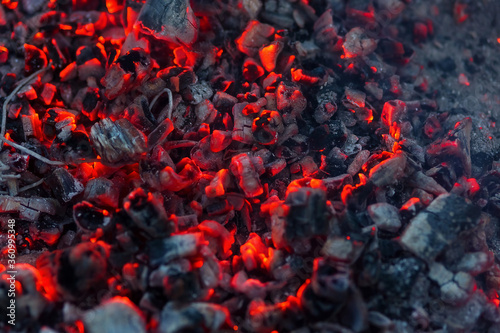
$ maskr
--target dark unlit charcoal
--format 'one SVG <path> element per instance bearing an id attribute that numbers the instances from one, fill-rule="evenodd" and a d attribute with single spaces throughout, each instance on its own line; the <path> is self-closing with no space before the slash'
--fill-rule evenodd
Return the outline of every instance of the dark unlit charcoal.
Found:
<path id="1" fill-rule="evenodd" d="M 139 333 L 146 332 L 146 326 L 144 320 L 139 311 L 139 310 L 128 298 L 116 296 L 99 306 L 85 312 L 83 319 L 85 330 L 91 333 L 110 332 Z"/>
<path id="2" fill-rule="evenodd" d="M 116 163 L 132 163 L 142 154 L 147 151 L 145 135 L 132 125 L 127 119 L 123 118 L 113 121 L 107 118 L 94 124 L 91 129 L 90 136 L 91 143 L 104 162 L 113 164 Z"/>
<path id="3" fill-rule="evenodd" d="M 102 85 L 106 87 L 105 94 L 108 99 L 114 99 L 121 95 L 142 84 L 150 75 L 153 64 L 150 57 L 142 48 L 135 48 L 122 55 L 109 67 L 101 81 Z"/>
<path id="4" fill-rule="evenodd" d="M 406 163 L 407 161 L 405 153 L 397 153 L 393 155 L 393 156 L 377 165 L 370 170 L 370 181 L 372 182 L 377 186 L 381 187 L 393 184 L 400 180 L 405 174 Z"/>
<path id="5" fill-rule="evenodd" d="M 146 232 L 152 237 L 160 237 L 169 235 L 176 230 L 175 220 L 169 219 L 163 205 L 163 197 L 157 193 L 145 192 L 142 188 L 138 188 L 129 194 L 124 200 L 123 206 L 126 212 L 138 227 Z"/>
<path id="6" fill-rule="evenodd" d="M 94 206 L 90 203 L 86 201 L 82 201 L 77 204 L 73 207 L 73 217 L 75 221 L 82 229 L 87 230 L 94 231 L 98 228 L 105 228 L 109 226 L 111 221 L 111 215 L 108 211 L 100 209 Z"/>
<path id="7" fill-rule="evenodd" d="M 423 211 L 410 221 L 409 225 L 404 231 L 400 240 L 401 244 L 410 251 L 419 257 L 427 261 L 432 261 L 463 232 L 474 228 L 479 222 L 480 211 L 478 207 L 470 203 L 468 203 L 461 197 L 451 194 L 443 194 L 438 197 Z"/>
<path id="8" fill-rule="evenodd" d="M 45 282 L 44 287 L 52 297 L 66 299 L 77 300 L 83 298 L 87 293 L 102 287 L 106 282 L 107 259 L 108 253 L 107 249 L 100 244 L 96 244 L 89 242 L 77 244 L 75 247 L 43 253 L 36 261 L 36 266 Z"/>

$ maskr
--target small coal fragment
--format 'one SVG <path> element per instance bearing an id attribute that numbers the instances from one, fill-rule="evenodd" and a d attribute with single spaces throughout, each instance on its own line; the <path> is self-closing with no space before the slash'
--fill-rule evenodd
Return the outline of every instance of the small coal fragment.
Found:
<path id="1" fill-rule="evenodd" d="M 367 211 L 370 217 L 379 228 L 391 232 L 397 232 L 401 226 L 401 222 L 399 216 L 399 212 L 397 208 L 389 204 L 385 203 L 376 203 L 378 204 L 373 204 L 367 207 Z"/>
<path id="2" fill-rule="evenodd" d="M 219 332 L 223 324 L 225 323 L 229 316 L 226 308 L 216 304 L 208 303 L 192 303 L 186 306 L 170 302 L 166 304 L 161 313 L 158 331 L 160 333 L 172 333 L 193 332 L 197 332 L 198 329 L 203 329 L 204 332 L 214 333 Z"/>

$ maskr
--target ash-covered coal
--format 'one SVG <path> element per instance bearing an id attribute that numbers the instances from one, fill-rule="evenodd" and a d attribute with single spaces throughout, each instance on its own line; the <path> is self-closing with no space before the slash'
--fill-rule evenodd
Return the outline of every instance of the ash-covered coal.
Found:
<path id="1" fill-rule="evenodd" d="M 162 1 L 94 0 L 65 2 L 30 0 L 3 0 L 0 9 L 0 95 L 2 104 L 0 166 L 0 330 L 7 332 L 261 332 L 500 332 L 500 228 L 500 177 L 498 71 L 500 5 L 495 1 L 323 0 Z"/>

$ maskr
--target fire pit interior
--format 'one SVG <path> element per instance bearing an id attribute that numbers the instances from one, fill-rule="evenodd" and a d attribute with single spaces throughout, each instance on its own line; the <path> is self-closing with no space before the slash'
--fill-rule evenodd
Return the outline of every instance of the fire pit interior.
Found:
<path id="1" fill-rule="evenodd" d="M 0 332 L 136 333 L 227 332 L 285 333 L 416 332 L 500 332 L 500 133 L 496 123 L 500 118 L 500 3 L 496 0 L 105 0 L 2 0 L 0 7 L 0 102 L 2 109 L 0 136 Z"/>

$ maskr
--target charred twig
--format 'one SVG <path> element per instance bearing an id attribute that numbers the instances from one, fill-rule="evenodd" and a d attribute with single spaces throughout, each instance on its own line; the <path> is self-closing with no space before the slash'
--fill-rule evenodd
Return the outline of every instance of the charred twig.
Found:
<path id="1" fill-rule="evenodd" d="M 19 85 L 8 95 L 3 104 L 2 111 L 2 123 L 0 131 L 0 140 L 9 145 L 35 158 L 40 160 L 45 163 L 52 165 L 64 165 L 64 163 L 59 161 L 53 161 L 46 158 L 37 153 L 14 142 L 5 138 L 6 126 L 7 110 L 7 106 L 17 93 L 21 89 L 28 83 L 32 80 L 37 76 L 45 71 L 51 67 L 52 61 L 47 66 L 37 71 L 28 77 L 20 81 Z"/>
<path id="2" fill-rule="evenodd" d="M 35 72 L 28 77 L 20 81 L 18 85 L 6 98 L 3 104 L 2 111 L 2 122 L 1 126 L 0 135 L 3 138 L 5 134 L 6 130 L 7 107 L 8 105 L 11 101 L 22 88 L 40 74 L 44 72 L 51 67 L 52 62 L 50 62 L 47 66 Z"/>
<path id="3" fill-rule="evenodd" d="M 2 136 L 1 138 L 0 136 L 0 140 L 9 145 L 33 157 L 47 164 L 52 165 L 64 165 L 66 164 L 60 161 L 53 161 L 35 152 L 16 143 L 10 140 L 9 140 Z"/>
<path id="4" fill-rule="evenodd" d="M 41 179 L 33 183 L 20 188 L 18 192 L 19 193 L 23 192 L 36 187 L 42 184 L 45 180 L 44 178 Z"/>

